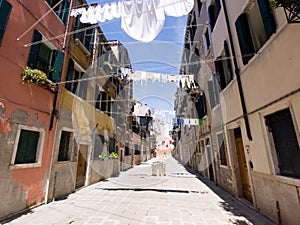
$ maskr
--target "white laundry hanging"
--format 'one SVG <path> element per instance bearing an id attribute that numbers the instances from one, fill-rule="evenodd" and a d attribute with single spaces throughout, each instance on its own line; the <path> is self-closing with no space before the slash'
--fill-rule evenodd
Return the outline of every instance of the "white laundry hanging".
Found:
<path id="1" fill-rule="evenodd" d="M 186 15 L 193 9 L 194 5 L 194 0 L 162 0 L 161 3 L 160 7 L 163 7 L 166 15 L 168 16 L 179 17 L 185 15 Z"/>
<path id="2" fill-rule="evenodd" d="M 114 2 L 110 4 L 106 3 L 104 5 L 90 6 L 87 11 L 85 8 L 79 8 L 71 10 L 71 16 L 76 16 L 81 15 L 80 21 L 83 23 L 89 23 L 94 24 L 98 22 L 105 22 L 106 20 L 110 20 L 121 17 L 121 28 L 131 37 L 142 42 L 151 42 L 160 32 L 164 25 L 165 15 L 177 17 L 188 14 L 192 9 L 194 5 L 194 0 L 120 0 L 118 3 Z"/>
<path id="3" fill-rule="evenodd" d="M 159 33 L 162 29 L 164 25 L 165 17 L 164 10 L 163 8 L 159 8 L 160 0 L 123 0 L 122 3 L 121 28 L 131 37 L 142 42 L 149 42 L 153 40 Z"/>

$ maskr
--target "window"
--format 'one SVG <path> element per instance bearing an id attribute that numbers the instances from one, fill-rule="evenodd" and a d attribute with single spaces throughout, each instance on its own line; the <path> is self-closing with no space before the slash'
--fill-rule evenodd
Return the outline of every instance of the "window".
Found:
<path id="1" fill-rule="evenodd" d="M 129 144 L 127 141 L 125 147 L 125 153 L 124 151 L 125 156 L 126 156 L 130 155 L 130 151 Z"/>
<path id="2" fill-rule="evenodd" d="M 233 75 L 231 63 L 231 59 L 228 46 L 226 41 L 224 41 L 224 50 L 222 54 L 215 60 L 215 65 L 216 77 L 219 83 L 219 85 L 222 91 L 225 87 L 226 87 L 233 78 Z"/>
<path id="3" fill-rule="evenodd" d="M 206 29 L 205 33 L 204 31 L 203 39 L 205 51 L 206 56 L 207 55 L 211 44 L 210 39 L 209 32 L 207 28 Z"/>
<path id="4" fill-rule="evenodd" d="M 61 133 L 61 136 L 59 148 L 58 160 L 56 161 L 69 161 L 71 160 L 71 156 L 73 148 L 73 145 L 74 141 L 72 132 L 64 131 L 64 129 Z"/>
<path id="5" fill-rule="evenodd" d="M 115 146 L 116 148 L 115 143 L 115 139 L 113 138 L 109 138 L 108 149 L 110 154 L 112 152 L 116 152 Z"/>
<path id="6" fill-rule="evenodd" d="M 212 78 L 213 76 L 212 80 L 209 80 L 208 83 L 208 88 L 210 103 L 211 109 L 212 109 L 217 105 L 219 104 L 219 94 L 220 90 L 219 85 L 215 77 L 213 75 Z"/>
<path id="7" fill-rule="evenodd" d="M 60 51 L 56 49 L 52 49 L 47 45 L 41 42 L 43 38 L 42 34 L 38 31 L 34 30 L 32 41 L 33 44 L 31 46 L 28 60 L 27 65 L 31 68 L 35 69 L 39 69 L 46 73 L 47 74 L 49 79 L 55 82 L 59 82 L 61 78 L 62 68 L 62 67 L 64 56 L 63 52 Z M 52 68 L 54 69 L 54 71 L 48 70 Z"/>
<path id="8" fill-rule="evenodd" d="M 0 47 L 4 36 L 4 35 L 7 25 L 11 11 L 12 7 L 10 3 L 7 2 L 7 0 L 0 0 L 0 16 L 1 14 L 0 21 Z"/>
<path id="9" fill-rule="evenodd" d="M 137 144 L 135 144 L 135 150 L 134 155 L 140 155 L 141 153 L 141 146 Z"/>
<path id="10" fill-rule="evenodd" d="M 217 134 L 218 148 L 219 148 L 220 160 L 221 165 L 227 166 L 228 165 L 227 160 L 226 151 L 225 146 L 224 137 L 223 133 L 219 133 L 221 134 Z"/>
<path id="11" fill-rule="evenodd" d="M 42 154 L 44 135 L 44 131 L 40 129 L 20 125 L 17 132 L 17 136 L 15 144 L 13 156 L 11 164 L 29 164 L 40 163 Z"/>
<path id="12" fill-rule="evenodd" d="M 91 53 L 93 52 L 93 48 L 94 36 L 95 30 L 91 24 L 84 24 L 80 22 L 80 17 L 77 17 L 75 21 L 74 31 L 76 31 L 74 34 L 74 39 L 81 42 L 86 50 L 89 52 L 87 53 Z M 82 30 L 79 32 L 77 32 L 77 30 Z"/>
<path id="13" fill-rule="evenodd" d="M 201 7 L 202 9 L 202 4 L 201 0 L 197 0 L 198 10 L 198 14 L 200 17 Z"/>
<path id="14" fill-rule="evenodd" d="M 260 0 L 256 3 L 251 3 L 244 13 L 239 16 L 235 23 L 239 43 L 242 56 L 243 64 L 247 64 L 248 62 L 254 55 L 265 43 L 269 39 L 272 34 L 276 32 L 276 26 L 273 14 L 268 0 Z"/>
<path id="15" fill-rule="evenodd" d="M 66 24 L 68 20 L 68 15 L 70 7 L 70 2 L 67 0 L 47 0 L 48 5 L 51 7 L 58 17 L 62 20 L 64 24 Z M 61 2 L 61 3 L 58 2 L 62 1 Z"/>
<path id="16" fill-rule="evenodd" d="M 196 110 L 197 110 L 198 118 L 200 119 L 204 117 L 204 115 L 205 117 L 207 113 L 206 102 L 206 98 L 204 93 L 202 93 L 202 96 L 201 94 L 198 100 L 195 104 Z"/>
<path id="17" fill-rule="evenodd" d="M 268 130 L 272 135 L 276 151 L 279 171 L 281 175 L 300 178 L 300 152 L 299 145 L 296 134 L 294 126 L 292 117 L 289 109 L 285 109 L 280 111 L 279 111 L 265 117 Z"/>
<path id="18" fill-rule="evenodd" d="M 208 15 L 211 29 L 211 33 L 213 30 L 218 17 L 219 13 L 221 9 L 221 7 L 220 0 L 215 0 L 215 2 L 211 5 L 208 7 Z"/>
<path id="19" fill-rule="evenodd" d="M 70 81 L 65 84 L 66 89 L 75 94 L 76 94 L 78 83 L 78 81 L 75 81 L 81 78 L 83 73 L 75 69 L 75 64 L 73 60 L 71 58 L 69 61 L 67 75 L 66 81 Z"/>
<path id="20" fill-rule="evenodd" d="M 99 135 L 95 137 L 95 141 L 93 155 L 93 159 L 95 160 L 99 159 L 99 155 L 103 152 L 104 148 L 104 137 L 103 135 Z"/>

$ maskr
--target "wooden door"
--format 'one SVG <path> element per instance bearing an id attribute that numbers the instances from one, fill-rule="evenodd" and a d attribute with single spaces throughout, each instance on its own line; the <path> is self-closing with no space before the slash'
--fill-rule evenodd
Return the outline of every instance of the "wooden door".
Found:
<path id="1" fill-rule="evenodd" d="M 87 161 L 86 163 L 87 158 L 88 146 L 86 145 L 80 145 L 78 159 L 77 167 L 76 184 L 76 188 L 78 188 L 84 186 L 86 178 Z"/>
<path id="2" fill-rule="evenodd" d="M 242 137 L 235 137 L 235 142 L 237 150 L 238 159 L 240 172 L 241 176 L 242 185 L 244 198 L 252 202 L 252 198 L 250 186 L 250 180 L 249 180 L 247 164 L 244 152 Z"/>

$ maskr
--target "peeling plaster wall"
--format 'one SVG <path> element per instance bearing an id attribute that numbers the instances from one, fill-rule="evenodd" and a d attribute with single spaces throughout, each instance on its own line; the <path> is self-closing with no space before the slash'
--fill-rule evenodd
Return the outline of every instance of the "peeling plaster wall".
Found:
<path id="1" fill-rule="evenodd" d="M 48 173 L 48 169 L 50 161 L 51 151 L 48 147 L 48 133 L 46 128 L 49 123 L 49 115 L 40 113 L 33 110 L 19 107 L 13 104 L 6 102 L 0 102 L 0 110 L 1 114 L 0 119 L 5 123 L 5 129 L 1 128 L 0 141 L 1 145 L 0 158 L 0 176 L 1 180 L 0 185 L 0 197 L 2 203 L 0 206 L 0 218 L 4 218 L 9 215 L 13 214 L 33 205 L 39 204 L 44 201 Z M 16 136 L 19 124 L 45 129 L 45 140 L 43 148 L 42 165 L 37 167 L 20 168 L 11 165 L 13 151 L 16 139 Z"/>

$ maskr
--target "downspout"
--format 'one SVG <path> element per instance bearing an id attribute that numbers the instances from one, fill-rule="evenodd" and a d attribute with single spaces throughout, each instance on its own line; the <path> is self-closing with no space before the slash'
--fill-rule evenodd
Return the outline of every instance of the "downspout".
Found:
<path id="1" fill-rule="evenodd" d="M 53 106 L 51 116 L 49 128 L 49 131 L 51 131 L 53 127 L 54 119 L 54 118 L 57 114 L 56 105 L 57 104 L 58 90 L 59 88 L 57 83 L 55 86 L 54 97 L 53 102 Z"/>
<path id="2" fill-rule="evenodd" d="M 249 121 L 247 113 L 246 105 L 245 100 L 244 93 L 241 81 L 240 74 L 240 70 L 237 63 L 235 50 L 230 26 L 228 14 L 226 5 L 225 0 L 222 0 L 222 2 L 224 10 L 224 14 L 226 22 L 226 26 L 228 31 L 228 33 L 233 59 L 235 69 L 235 73 L 237 81 L 239 92 L 242 107 L 244 122 L 245 120 L 245 125 L 248 139 L 251 141 L 253 140 L 252 137 Z"/>

